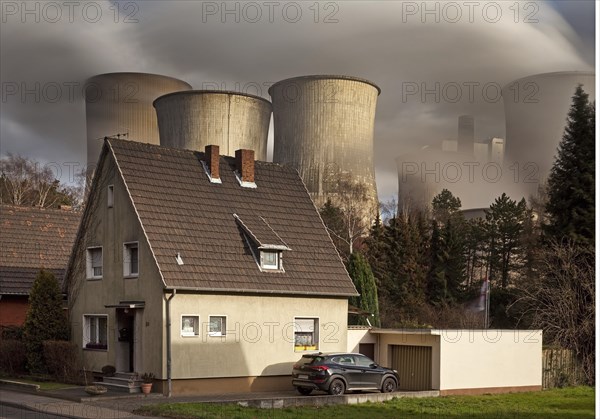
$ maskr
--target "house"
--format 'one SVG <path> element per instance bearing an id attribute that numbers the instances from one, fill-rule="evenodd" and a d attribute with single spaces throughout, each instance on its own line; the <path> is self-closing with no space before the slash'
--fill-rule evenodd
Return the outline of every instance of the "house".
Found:
<path id="1" fill-rule="evenodd" d="M 71 210 L 59 209 L 46 209 L 35 207 L 25 207 L 5 205 L 0 205 L 0 327 L 23 325 L 27 314 L 29 292 L 38 273 L 42 268 L 53 273 L 61 284 L 62 282 L 80 220 L 80 214 Z"/>
<path id="2" fill-rule="evenodd" d="M 220 156 L 217 146 L 207 146 L 205 153 L 106 138 L 68 268 L 67 276 L 73 339 L 81 349 L 84 363 L 88 369 L 98 370 L 105 365 L 113 365 L 120 372 L 153 372 L 156 376 L 155 391 L 174 394 L 291 389 L 291 368 L 304 353 L 318 351 L 344 351 L 346 347 L 348 297 L 358 294 L 298 173 L 293 169 L 270 163 L 255 161 L 252 150 L 237 150 L 235 158 Z"/>

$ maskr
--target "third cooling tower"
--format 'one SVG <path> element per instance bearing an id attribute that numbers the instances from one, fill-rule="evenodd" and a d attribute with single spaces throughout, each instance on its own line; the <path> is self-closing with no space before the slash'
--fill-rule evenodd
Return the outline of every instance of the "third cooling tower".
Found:
<path id="1" fill-rule="evenodd" d="M 535 192 L 538 184 L 546 180 L 557 153 L 557 148 L 562 138 L 568 114 L 577 85 L 581 83 L 591 102 L 595 97 L 595 73 L 570 71 L 549 73 L 534 75 L 516 80 L 505 86 L 502 90 L 506 122 L 506 149 L 505 164 L 507 168 L 507 174 L 513 177 L 526 197 Z"/>
<path id="2" fill-rule="evenodd" d="M 265 161 L 267 156 L 267 141 L 271 110 L 271 103 L 265 99 L 257 96 L 228 91 L 204 90 L 193 90 L 167 94 L 157 99 L 154 103 L 158 118 L 161 145 L 169 147 L 203 151 L 206 145 L 220 145 L 220 153 L 225 155 L 234 156 L 237 149 L 250 149 L 255 151 L 255 159 Z"/>
<path id="3" fill-rule="evenodd" d="M 273 161 L 292 166 L 298 170 L 317 206 L 321 206 L 329 196 L 336 194 L 335 178 L 342 176 L 349 176 L 353 182 L 366 186 L 369 202 L 373 205 L 378 204 L 373 162 L 373 143 L 375 111 L 380 88 L 370 81 L 354 77 L 321 75 L 291 78 L 276 83 L 269 90 L 273 103 L 274 127 L 274 148 Z"/>

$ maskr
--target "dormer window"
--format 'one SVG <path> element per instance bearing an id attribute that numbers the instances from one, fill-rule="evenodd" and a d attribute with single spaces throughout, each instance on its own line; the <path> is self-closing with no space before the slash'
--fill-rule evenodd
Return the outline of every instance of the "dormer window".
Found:
<path id="1" fill-rule="evenodd" d="M 243 222 L 241 217 L 233 213 L 234 218 L 243 232 L 244 237 L 260 271 L 281 272 L 285 272 L 282 261 L 284 251 L 291 251 L 291 250 L 264 217 L 251 215 L 245 216 Z"/>
<path id="2" fill-rule="evenodd" d="M 268 270 L 279 270 L 281 266 L 281 260 L 280 253 L 282 252 L 276 251 L 270 251 L 260 250 L 261 260 L 261 268 Z"/>

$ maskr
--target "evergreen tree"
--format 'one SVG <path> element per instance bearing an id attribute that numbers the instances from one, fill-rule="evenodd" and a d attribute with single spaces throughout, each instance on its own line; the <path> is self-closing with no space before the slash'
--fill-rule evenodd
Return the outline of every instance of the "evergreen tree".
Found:
<path id="1" fill-rule="evenodd" d="M 432 205 L 434 219 L 432 224 L 431 247 L 429 266 L 428 285 L 430 303 L 454 303 L 461 299 L 466 277 L 466 231 L 464 218 L 460 212 L 461 202 L 459 198 L 454 196 L 449 190 L 445 189 L 433 198 Z"/>
<path id="2" fill-rule="evenodd" d="M 460 210 L 461 206 L 461 202 L 459 198 L 454 196 L 449 190 L 443 189 L 440 193 L 433 198 L 432 202 L 433 216 L 435 220 L 442 223 L 446 223 L 449 218 Z"/>
<path id="3" fill-rule="evenodd" d="M 372 326 L 378 327 L 380 325 L 379 314 L 379 309 L 377 287 L 374 276 L 366 259 L 358 252 L 354 252 L 350 257 L 348 264 L 348 272 L 360 296 L 351 298 L 349 303 L 373 315 L 369 320 Z M 364 316 L 358 316 L 358 324 L 368 325 Z"/>
<path id="4" fill-rule="evenodd" d="M 548 201 L 546 209 L 550 217 L 550 223 L 544 228 L 549 237 L 559 241 L 565 238 L 569 238 L 577 244 L 593 246 L 595 234 L 594 226 L 595 216 L 595 106 L 589 103 L 588 96 L 580 84 L 574 94 L 563 137 L 558 149 L 558 156 L 552 168 L 548 181 Z"/>
<path id="5" fill-rule="evenodd" d="M 488 243 L 488 276 L 491 282 L 500 279 L 501 288 L 509 287 L 510 277 L 519 273 L 519 269 L 523 267 L 524 255 L 523 238 L 524 226 L 530 214 L 527 210 L 526 202 L 523 198 L 518 204 L 504 193 L 486 211 L 486 232 Z"/>
<path id="6" fill-rule="evenodd" d="M 68 340 L 69 334 L 67 319 L 62 307 L 62 296 L 58 282 L 52 273 L 41 269 L 32 286 L 29 298 L 29 307 L 24 325 L 24 340 L 26 348 L 28 369 L 32 372 L 44 372 L 46 368 L 43 356 L 43 340 Z"/>

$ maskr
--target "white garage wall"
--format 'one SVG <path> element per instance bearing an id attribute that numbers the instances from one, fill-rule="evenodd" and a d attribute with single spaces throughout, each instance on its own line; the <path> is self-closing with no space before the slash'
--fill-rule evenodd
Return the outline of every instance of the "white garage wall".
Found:
<path id="1" fill-rule="evenodd" d="M 440 390 L 524 387 L 542 386 L 542 330 L 531 331 L 521 330 L 439 330 L 440 342 Z"/>

